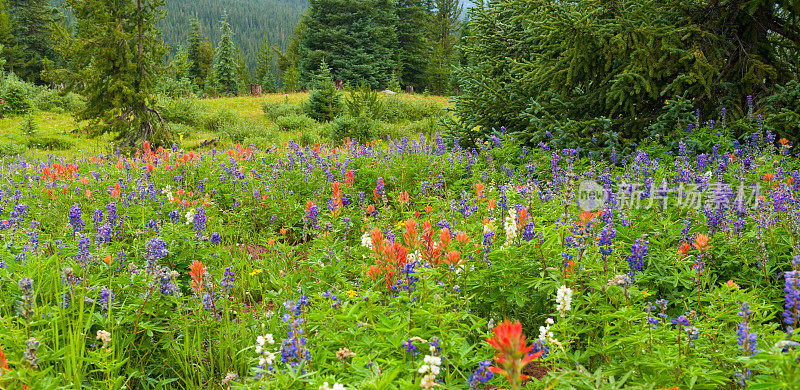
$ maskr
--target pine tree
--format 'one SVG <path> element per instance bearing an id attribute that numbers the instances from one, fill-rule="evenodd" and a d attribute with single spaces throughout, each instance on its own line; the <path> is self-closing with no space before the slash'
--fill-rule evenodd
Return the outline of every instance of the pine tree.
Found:
<path id="1" fill-rule="evenodd" d="M 470 16 L 465 48 L 468 65 L 459 70 L 463 92 L 456 102 L 458 115 L 466 128 L 498 129 L 502 126 L 534 144 L 545 140 L 546 130 L 555 135 L 575 128 L 575 133 L 564 133 L 577 146 L 583 141 L 575 135 L 591 138 L 590 132 L 598 121 L 606 121 L 625 138 L 645 138 L 658 117 L 670 109 L 664 102 L 683 95 L 703 114 L 716 115 L 720 107 L 726 107 L 729 119 L 742 115 L 746 95 L 765 96 L 776 87 L 800 76 L 800 3 L 788 0 L 772 1 L 765 0 L 698 2 L 667 2 L 655 0 L 634 0 L 553 2 L 549 0 L 508 0 L 490 3 Z"/>
<path id="2" fill-rule="evenodd" d="M 189 37 L 188 60 L 190 65 L 188 71 L 188 77 L 202 90 L 213 64 L 214 51 L 210 41 L 207 37 L 203 36 L 200 22 L 197 18 L 193 18 L 191 31 Z"/>
<path id="3" fill-rule="evenodd" d="M 214 82 L 219 93 L 234 95 L 238 92 L 238 80 L 236 68 L 236 53 L 234 45 L 231 39 L 232 33 L 225 17 L 221 22 L 222 37 L 217 47 L 213 70 Z"/>
<path id="4" fill-rule="evenodd" d="M 336 88 L 331 76 L 330 69 L 324 59 L 314 83 L 314 89 L 310 95 L 306 106 L 306 110 L 309 116 L 320 122 L 328 122 L 334 119 L 341 110 L 342 105 L 341 96 Z"/>
<path id="5" fill-rule="evenodd" d="M 118 141 L 125 147 L 136 147 L 146 140 L 155 145 L 166 145 L 170 143 L 169 135 L 155 109 L 154 82 L 162 71 L 158 68 L 163 62 L 164 48 L 156 25 L 163 16 L 160 8 L 163 4 L 163 0 L 67 0 L 66 4 L 70 7 L 77 20 L 78 28 L 77 36 L 73 37 L 61 31 L 61 38 L 58 48 L 62 55 L 70 62 L 68 67 L 55 75 L 87 97 L 86 107 L 77 114 L 78 118 L 89 120 L 99 132 L 116 132 Z"/>
<path id="6" fill-rule="evenodd" d="M 398 53 L 399 83 L 403 86 L 411 86 L 417 91 L 422 91 L 427 82 L 426 73 L 430 52 L 428 46 L 426 34 L 427 28 L 427 16 L 425 7 L 422 0 L 398 0 L 397 5 L 397 29 Z"/>
<path id="7" fill-rule="evenodd" d="M 430 41 L 433 47 L 428 64 L 427 74 L 428 84 L 432 93 L 443 94 L 451 92 L 450 77 L 452 68 L 455 63 L 455 53 L 461 22 L 460 18 L 462 14 L 463 8 L 459 0 L 432 0 L 429 24 Z"/>
<path id="8" fill-rule="evenodd" d="M 53 24 L 61 18 L 57 10 L 50 6 L 48 0 L 9 0 L 9 7 L 16 48 L 13 52 L 17 54 L 11 59 L 10 64 L 14 72 L 24 80 L 39 83 L 41 79 L 40 73 L 44 69 L 43 60 L 47 58 L 54 61 L 55 54 L 51 37 Z"/>
<path id="9" fill-rule="evenodd" d="M 255 78 L 257 82 L 261 84 L 262 91 L 266 93 L 271 93 L 276 91 L 276 84 L 275 80 L 276 74 L 274 62 L 275 53 L 274 52 L 274 48 L 271 44 L 267 35 L 266 34 L 259 50 L 257 57 L 257 65 L 255 73 Z"/>
<path id="10" fill-rule="evenodd" d="M 306 26 L 300 41 L 300 73 L 304 82 L 310 81 L 318 70 L 323 58 L 329 59 L 334 79 L 340 79 L 354 84 L 361 81 L 368 83 L 372 88 L 383 89 L 388 85 L 393 73 L 396 69 L 397 37 L 395 31 L 397 16 L 395 12 L 395 0 L 311 0 L 308 14 L 304 21 Z"/>
<path id="11" fill-rule="evenodd" d="M 237 82 L 239 86 L 239 94 L 245 95 L 250 93 L 249 89 L 251 81 L 251 74 L 244 57 L 245 56 L 237 44 L 236 51 L 236 68 Z"/>
<path id="12" fill-rule="evenodd" d="M 295 92 L 300 90 L 300 76 L 297 65 L 293 60 L 285 71 L 284 71 L 282 79 L 282 90 L 285 92 Z"/>

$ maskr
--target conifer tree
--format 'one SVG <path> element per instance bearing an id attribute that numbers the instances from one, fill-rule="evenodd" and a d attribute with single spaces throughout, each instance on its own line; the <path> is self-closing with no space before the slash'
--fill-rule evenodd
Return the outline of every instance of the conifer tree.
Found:
<path id="1" fill-rule="evenodd" d="M 766 96 L 776 87 L 800 76 L 800 3 L 788 0 L 724 0 L 709 2 L 667 2 L 656 0 L 572 1 L 525 0 L 509 0 L 489 3 L 470 16 L 465 48 L 467 66 L 459 70 L 463 94 L 456 101 L 456 109 L 466 128 L 479 126 L 487 131 L 498 130 L 503 126 L 535 144 L 545 139 L 546 131 L 555 134 L 572 129 L 591 138 L 595 122 L 606 121 L 623 137 L 644 138 L 658 117 L 670 109 L 666 101 L 684 95 L 702 115 L 715 119 L 720 107 L 726 107 L 729 118 L 742 115 L 747 95 Z"/>
<path id="2" fill-rule="evenodd" d="M 308 14 L 304 21 L 306 26 L 300 41 L 300 73 L 304 82 L 310 81 L 318 70 L 323 58 L 329 59 L 334 79 L 340 79 L 354 84 L 362 81 L 377 89 L 384 89 L 388 85 L 392 75 L 396 70 L 397 48 L 395 0 L 311 0 Z"/>
<path id="3" fill-rule="evenodd" d="M 314 83 L 314 89 L 311 93 L 306 106 L 306 110 L 309 116 L 318 121 L 323 122 L 328 122 L 334 119 L 341 110 L 342 103 L 341 96 L 332 79 L 330 69 L 324 59 Z"/>
<path id="4" fill-rule="evenodd" d="M 86 107 L 77 114 L 78 118 L 90 120 L 97 132 L 115 132 L 122 146 L 131 147 L 140 146 L 141 142 L 146 140 L 155 145 L 168 145 L 170 141 L 168 132 L 155 108 L 154 83 L 161 72 L 160 66 L 163 62 L 164 49 L 156 23 L 164 16 L 160 10 L 164 0 L 66 0 L 77 20 L 78 26 L 77 37 L 70 36 L 64 29 L 60 30 L 59 51 L 69 62 L 69 66 L 53 75 L 87 97 Z"/>
<path id="5" fill-rule="evenodd" d="M 456 47 L 463 8 L 459 0 L 432 0 L 429 22 L 429 39 L 432 46 L 427 71 L 427 82 L 431 92 L 438 94 L 451 93 L 450 76 L 455 60 Z"/>
<path id="6" fill-rule="evenodd" d="M 53 23 L 59 20 L 61 16 L 56 9 L 50 6 L 48 0 L 9 0 L 8 3 L 16 48 L 13 52 L 16 53 L 15 58 L 11 58 L 10 64 L 14 72 L 24 80 L 38 83 L 41 82 L 41 72 L 44 68 L 43 59 L 54 60 L 55 54 L 51 37 Z"/>
<path id="7" fill-rule="evenodd" d="M 293 60 L 285 70 L 283 74 L 282 81 L 282 90 L 285 92 L 295 92 L 300 90 L 300 76 L 297 65 Z"/>
<path id="8" fill-rule="evenodd" d="M 191 23 L 192 27 L 189 37 L 188 58 L 189 65 L 188 76 L 201 90 L 205 88 L 205 82 L 213 65 L 214 50 L 210 40 L 202 34 L 201 24 L 197 18 L 193 18 Z"/>
<path id="9" fill-rule="evenodd" d="M 274 48 L 271 44 L 267 35 L 266 34 L 259 50 L 257 57 L 257 66 L 255 72 L 255 78 L 257 82 L 261 84 L 262 91 L 266 93 L 271 93 L 276 91 L 276 84 L 275 80 L 276 74 L 274 62 L 275 53 L 274 52 Z"/>
<path id="10" fill-rule="evenodd" d="M 237 82 L 239 86 L 239 94 L 248 94 L 251 81 L 251 76 L 250 71 L 245 61 L 243 52 L 237 44 L 236 51 L 236 70 Z"/>
<path id="11" fill-rule="evenodd" d="M 229 25 L 226 19 L 222 19 L 221 24 L 222 36 L 216 50 L 216 54 L 213 69 L 214 81 L 218 92 L 224 94 L 235 95 L 238 91 L 238 79 L 236 67 L 236 50 L 231 38 L 232 33 Z"/>
<path id="12" fill-rule="evenodd" d="M 422 91 L 427 81 L 426 70 L 430 52 L 426 35 L 428 21 L 425 7 L 422 0 L 398 0 L 397 5 L 397 27 L 399 82 L 402 86 L 411 86 L 417 91 Z"/>

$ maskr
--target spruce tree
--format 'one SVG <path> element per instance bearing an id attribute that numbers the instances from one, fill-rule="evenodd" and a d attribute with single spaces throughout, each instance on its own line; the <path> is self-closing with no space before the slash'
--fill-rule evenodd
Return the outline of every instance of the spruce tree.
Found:
<path id="1" fill-rule="evenodd" d="M 430 92 L 438 94 L 451 93 L 450 76 L 455 60 L 456 45 L 458 40 L 463 8 L 459 0 L 432 0 L 429 21 L 429 37 L 432 47 L 427 70 L 427 79 Z"/>
<path id="2" fill-rule="evenodd" d="M 274 48 L 271 44 L 267 35 L 265 35 L 257 56 L 255 75 L 256 82 L 261 83 L 262 91 L 266 93 L 272 93 L 276 91 L 276 84 L 275 79 L 276 75 L 274 61 L 275 54 L 274 52 Z"/>
<path id="3" fill-rule="evenodd" d="M 202 34 L 202 30 L 200 22 L 197 18 L 193 18 L 191 22 L 191 31 L 189 36 L 188 59 L 189 64 L 188 77 L 202 90 L 204 87 L 205 82 L 213 63 L 213 59 L 214 51 L 210 41 Z"/>
<path id="4" fill-rule="evenodd" d="M 221 22 L 222 35 L 216 50 L 216 54 L 213 68 L 214 82 L 217 88 L 217 92 L 230 95 L 235 95 L 238 91 L 238 79 L 236 63 L 236 50 L 231 38 L 232 33 L 225 17 Z"/>
<path id="5" fill-rule="evenodd" d="M 87 97 L 86 107 L 77 114 L 78 118 L 90 121 L 97 132 L 115 132 L 122 146 L 136 147 L 146 140 L 152 144 L 166 146 L 170 143 L 169 134 L 155 109 L 154 82 L 159 74 L 165 51 L 156 25 L 163 15 L 160 9 L 164 0 L 66 0 L 77 20 L 78 33 L 75 37 L 62 33 L 58 48 L 61 53 L 69 62 L 69 66 L 55 74 L 72 89 L 76 89 Z"/>
<path id="6" fill-rule="evenodd" d="M 16 48 L 13 52 L 17 54 L 11 59 L 10 64 L 14 72 L 24 80 L 37 83 L 41 82 L 40 72 L 44 69 L 43 60 L 47 59 L 54 60 L 55 54 L 51 37 L 53 24 L 60 19 L 60 15 L 56 9 L 50 6 L 48 0 L 9 0 L 8 3 Z"/>
<path id="7" fill-rule="evenodd" d="M 422 0 L 398 0 L 397 5 L 397 29 L 398 53 L 399 83 L 403 86 L 411 86 L 417 91 L 422 91 L 427 82 L 426 73 L 430 52 L 426 35 L 428 21 L 425 7 Z"/>
<path id="8" fill-rule="evenodd" d="M 334 119 L 341 110 L 342 103 L 341 96 L 332 79 L 330 69 L 324 60 L 323 61 L 318 74 L 314 82 L 314 89 L 310 95 L 306 106 L 306 110 L 309 116 L 318 121 L 323 122 L 328 122 Z"/>
<path id="9" fill-rule="evenodd" d="M 459 70 L 462 92 L 456 103 L 457 112 L 466 129 L 479 126 L 487 131 L 498 130 L 502 126 L 535 144 L 545 140 L 546 135 L 575 130 L 568 135 L 575 146 L 580 145 L 579 134 L 590 138 L 599 121 L 605 121 L 623 137 L 640 138 L 647 136 L 658 117 L 669 110 L 668 100 L 684 95 L 704 118 L 708 115 L 715 119 L 720 107 L 726 107 L 729 119 L 742 115 L 747 95 L 766 96 L 776 87 L 800 76 L 800 3 L 788 0 L 772 1 L 765 0 L 698 2 L 667 2 L 656 0 L 575 1 L 525 0 L 507 0 L 489 3 L 470 16 L 465 48 L 467 65 Z"/>
<path id="10" fill-rule="evenodd" d="M 282 81 L 282 88 L 283 92 L 295 92 L 300 90 L 300 74 L 296 63 L 292 61 L 283 74 Z"/>
<path id="11" fill-rule="evenodd" d="M 372 88 L 385 89 L 396 69 L 397 38 L 395 30 L 397 20 L 395 0 L 311 0 L 308 14 L 304 21 L 306 26 L 300 41 L 300 71 L 303 81 L 310 81 L 318 70 L 323 58 L 329 59 L 334 79 L 340 79 L 354 84 L 361 81 L 368 83 Z"/>
<path id="12" fill-rule="evenodd" d="M 245 95 L 250 93 L 251 74 L 244 57 L 245 56 L 237 44 L 236 51 L 236 70 L 237 82 L 239 86 L 239 94 Z"/>

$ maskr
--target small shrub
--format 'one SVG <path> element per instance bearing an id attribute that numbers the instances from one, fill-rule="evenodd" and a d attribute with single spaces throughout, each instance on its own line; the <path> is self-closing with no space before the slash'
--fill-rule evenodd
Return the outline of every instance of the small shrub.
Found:
<path id="1" fill-rule="evenodd" d="M 65 93 L 55 90 L 47 88 L 43 88 L 33 97 L 33 102 L 36 108 L 43 111 L 56 112 L 60 113 L 69 112 L 75 112 L 83 108 L 86 103 L 86 99 L 82 96 L 71 92 Z"/>
<path id="2" fill-rule="evenodd" d="M 168 122 L 167 126 L 172 134 L 176 141 L 176 142 L 180 142 L 184 139 L 192 138 L 196 133 L 196 129 L 189 125 L 181 123 L 172 123 Z"/>
<path id="3" fill-rule="evenodd" d="M 273 121 L 280 117 L 284 116 L 301 114 L 303 110 L 301 106 L 293 104 L 291 104 L 286 101 L 267 101 L 262 104 L 262 109 L 268 119 L 273 120 Z"/>
<path id="4" fill-rule="evenodd" d="M 214 133 L 220 132 L 221 129 L 225 126 L 233 124 L 239 121 L 238 116 L 233 112 L 226 109 L 220 109 L 215 112 L 206 118 L 205 118 L 203 127 L 208 131 Z"/>
<path id="5" fill-rule="evenodd" d="M 334 120 L 329 127 L 330 137 L 335 141 L 341 141 L 349 138 L 354 139 L 360 142 L 366 142 L 370 140 L 378 127 L 375 121 L 366 117 L 354 117 L 349 115 L 345 115 Z"/>
<path id="6" fill-rule="evenodd" d="M 311 93 L 309 99 L 305 106 L 305 110 L 308 116 L 320 122 L 328 122 L 334 119 L 340 113 L 342 104 L 340 94 L 331 78 L 330 71 L 324 60 L 323 62 L 316 83 L 315 89 Z"/>
<path id="7" fill-rule="evenodd" d="M 352 117 L 359 117 L 366 116 L 373 119 L 382 117 L 383 105 L 379 97 L 379 93 L 370 89 L 368 85 L 361 85 L 355 90 L 350 92 L 345 98 L 346 105 L 348 114 Z"/>
<path id="8" fill-rule="evenodd" d="M 200 125 L 202 120 L 201 110 L 196 99 L 183 97 L 185 98 L 171 99 L 165 100 L 159 111 L 162 117 L 169 122 L 178 123 L 196 127 Z"/>
<path id="9" fill-rule="evenodd" d="M 426 137 L 431 136 L 436 132 L 438 124 L 438 119 L 434 117 L 429 117 L 416 121 L 412 122 L 406 125 L 405 132 L 411 135 L 415 136 L 421 134 L 425 135 Z"/>
<path id="10" fill-rule="evenodd" d="M 281 131 L 288 131 L 292 132 L 304 130 L 312 128 L 316 126 L 317 122 L 313 119 L 306 115 L 302 114 L 295 114 L 293 115 L 283 116 L 276 119 L 275 123 Z"/>
<path id="11" fill-rule="evenodd" d="M 247 138 L 260 137 L 264 137 L 274 130 L 270 129 L 262 123 L 257 123 L 250 121 L 238 121 L 236 122 L 226 123 L 219 132 L 219 135 L 224 138 L 228 139 L 235 143 L 244 143 Z"/>
<path id="12" fill-rule="evenodd" d="M 68 150 L 74 147 L 75 145 L 73 141 L 66 139 L 54 137 L 29 137 L 24 142 L 27 147 L 31 149 L 48 150 Z"/>
<path id="13" fill-rule="evenodd" d="M 20 122 L 19 127 L 20 132 L 24 135 L 31 136 L 36 134 L 38 130 L 38 125 L 33 115 L 28 113 L 24 118 L 22 122 Z"/>
<path id="14" fill-rule="evenodd" d="M 26 150 L 25 146 L 17 143 L 2 141 L 0 141 L 0 156 L 13 156 L 20 155 L 24 154 Z"/>
<path id="15" fill-rule="evenodd" d="M 28 113 L 32 110 L 34 106 L 23 83 L 13 81 L 8 83 L 7 87 L 3 95 L 3 101 L 8 108 L 8 112 L 14 115 L 23 115 Z"/>

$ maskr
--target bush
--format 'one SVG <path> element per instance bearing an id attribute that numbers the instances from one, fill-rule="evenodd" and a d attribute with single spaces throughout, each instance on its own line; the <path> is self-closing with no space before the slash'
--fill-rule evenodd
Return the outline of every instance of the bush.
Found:
<path id="1" fill-rule="evenodd" d="M 174 123 L 168 122 L 167 125 L 168 128 L 178 143 L 183 139 L 191 138 L 196 134 L 196 129 L 189 125 L 181 123 Z"/>
<path id="2" fill-rule="evenodd" d="M 426 118 L 412 122 L 406 125 L 405 132 L 409 134 L 414 135 L 422 134 L 426 136 L 431 136 L 436 132 L 438 124 L 438 119 L 434 117 Z"/>
<path id="3" fill-rule="evenodd" d="M 273 132 L 273 129 L 269 128 L 263 123 L 255 123 L 251 121 L 239 121 L 235 122 L 226 123 L 219 132 L 220 136 L 228 139 L 235 143 L 244 143 L 247 138 L 260 137 L 264 137 Z"/>
<path id="4" fill-rule="evenodd" d="M 238 116 L 233 112 L 226 109 L 220 109 L 215 112 L 203 120 L 203 126 L 207 131 L 215 133 L 219 132 L 224 126 L 233 124 L 239 121 Z"/>
<path id="5" fill-rule="evenodd" d="M 345 116 L 339 117 L 332 121 L 328 129 L 330 137 L 335 141 L 341 141 L 349 138 L 354 139 L 360 142 L 367 142 L 372 138 L 378 128 L 378 123 L 371 119 L 363 116 L 359 117 L 354 117 L 346 114 Z"/>
<path id="6" fill-rule="evenodd" d="M 8 108 L 8 112 L 14 115 L 21 115 L 29 113 L 34 107 L 33 103 L 24 84 L 20 82 L 12 81 L 8 83 L 8 84 L 3 94 L 3 101 Z"/>
<path id="7" fill-rule="evenodd" d="M 38 129 L 38 125 L 33 115 L 28 113 L 24 118 L 22 122 L 20 122 L 19 127 L 20 132 L 24 135 L 28 135 L 28 136 L 37 134 Z"/>
<path id="8" fill-rule="evenodd" d="M 165 121 L 184 124 L 189 126 L 196 127 L 200 126 L 203 121 L 202 111 L 196 99 L 185 97 L 184 98 L 172 99 L 167 99 L 159 109 L 160 114 Z"/>
<path id="9" fill-rule="evenodd" d="M 306 115 L 302 114 L 295 114 L 293 115 L 283 116 L 276 119 L 275 123 L 281 131 L 288 131 L 292 132 L 304 130 L 313 128 L 318 124 L 315 120 Z"/>
<path id="10" fill-rule="evenodd" d="M 373 119 L 380 118 L 383 114 L 383 104 L 379 97 L 378 92 L 370 89 L 368 85 L 362 85 L 355 90 L 350 92 L 345 98 L 346 105 L 348 114 L 352 117 L 359 117 L 366 116 Z"/>
<path id="11" fill-rule="evenodd" d="M 68 139 L 59 138 L 55 137 L 29 137 L 23 142 L 27 147 L 31 149 L 48 150 L 69 150 L 75 146 L 74 142 Z"/>
<path id="12" fill-rule="evenodd" d="M 24 154 L 26 150 L 25 146 L 12 142 L 0 141 L 0 156 L 11 156 L 20 155 Z"/>
<path id="13" fill-rule="evenodd" d="M 284 116 L 302 114 L 302 107 L 298 105 L 288 103 L 285 99 L 284 101 L 265 101 L 262 105 L 262 109 L 268 119 L 273 120 L 273 121 L 280 117 Z"/>
<path id="14" fill-rule="evenodd" d="M 86 99 L 82 96 L 71 92 L 65 93 L 55 90 L 47 88 L 43 88 L 33 97 L 33 102 L 36 108 L 43 111 L 58 112 L 75 112 L 83 108 L 86 103 Z"/>

